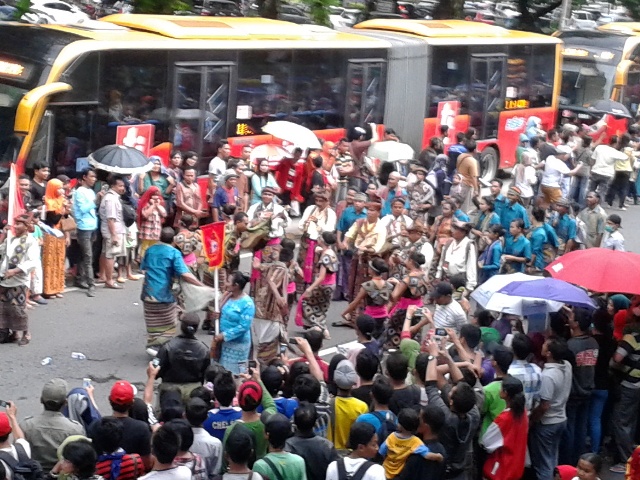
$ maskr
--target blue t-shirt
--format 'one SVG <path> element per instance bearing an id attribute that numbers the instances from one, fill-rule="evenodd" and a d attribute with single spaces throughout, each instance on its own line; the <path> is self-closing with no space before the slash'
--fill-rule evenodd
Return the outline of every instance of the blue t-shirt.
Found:
<path id="1" fill-rule="evenodd" d="M 523 257 L 530 261 L 531 257 L 531 245 L 528 239 L 521 234 L 516 240 L 512 236 L 505 239 L 505 245 L 504 254 L 519 257 Z M 508 263 L 517 271 L 524 272 L 525 267 L 525 263 L 513 262 Z"/>
<path id="2" fill-rule="evenodd" d="M 206 419 L 203 424 L 203 428 L 211 435 L 221 440 L 222 441 L 224 436 L 225 430 L 234 422 L 241 418 L 242 410 L 238 407 L 223 407 L 210 410 Z"/>
<path id="3" fill-rule="evenodd" d="M 190 272 L 185 263 L 181 252 L 177 249 L 167 244 L 159 243 L 148 248 L 140 266 L 141 270 L 145 271 L 145 278 L 142 290 L 141 297 L 142 301 L 152 301 L 160 303 L 172 303 L 176 301 L 172 291 L 173 278 L 177 277 Z"/>
<path id="4" fill-rule="evenodd" d="M 287 418 L 292 419 L 295 411 L 298 406 L 298 400 L 291 398 L 280 397 L 276 398 L 273 398 L 274 402 L 275 402 L 278 413 L 286 416 Z M 257 409 L 257 413 L 262 413 L 263 409 L 263 405 L 259 405 Z"/>
<path id="5" fill-rule="evenodd" d="M 494 200 L 494 211 L 500 218 L 502 215 L 502 213 L 505 208 L 508 204 L 508 200 L 504 195 L 500 194 L 498 194 Z"/>
<path id="6" fill-rule="evenodd" d="M 397 189 L 394 188 L 393 190 L 390 190 L 386 199 L 383 204 L 381 212 L 381 218 L 386 215 L 391 214 L 391 209 L 392 203 L 396 196 Z M 405 209 L 410 210 L 410 204 L 408 198 L 406 189 L 401 189 L 401 196 L 405 198 Z"/>
<path id="7" fill-rule="evenodd" d="M 536 228 L 530 234 L 531 253 L 536 256 L 535 260 L 533 263 L 533 267 L 540 270 L 544 269 L 547 265 L 544 259 L 544 247 L 548 244 L 556 248 L 558 247 L 558 240 L 555 231 L 546 223 Z"/>
<path id="8" fill-rule="evenodd" d="M 337 225 L 337 230 L 345 234 L 357 220 L 362 218 L 366 218 L 367 214 L 366 209 L 362 209 L 364 210 L 358 214 L 353 206 L 348 206 L 343 211 Z"/>
<path id="9" fill-rule="evenodd" d="M 577 226 L 575 218 L 574 218 L 567 214 L 560 216 L 556 213 L 551 221 L 558 238 L 562 240 L 564 244 L 570 240 L 575 240 L 577 232 Z"/>
<path id="10" fill-rule="evenodd" d="M 502 210 L 500 214 L 502 227 L 506 229 L 505 238 L 511 237 L 509 230 L 510 225 L 513 220 L 519 219 L 523 219 L 525 229 L 529 228 L 530 224 L 527 212 L 523 205 L 517 202 L 512 205 L 506 204 Z"/>

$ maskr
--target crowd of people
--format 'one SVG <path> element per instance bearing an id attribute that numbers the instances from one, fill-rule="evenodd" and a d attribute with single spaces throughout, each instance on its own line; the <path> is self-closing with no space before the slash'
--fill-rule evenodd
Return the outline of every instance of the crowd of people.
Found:
<path id="1" fill-rule="evenodd" d="M 99 413 L 90 384 L 70 390 L 64 379 L 52 379 L 42 390 L 43 414 L 17 422 L 17 405 L 11 401 L 0 415 L 0 480 L 39 480 L 44 476 L 76 479 L 283 480 L 370 480 L 424 478 L 511 480 L 597 479 L 606 453 L 615 461 L 610 470 L 640 479 L 640 451 L 636 451 L 640 377 L 640 299 L 611 292 L 593 292 L 597 310 L 566 307 L 549 315 L 544 329 L 528 329 L 528 318 L 480 309 L 469 295 L 493 276 L 517 272 L 540 276 L 555 258 L 575 250 L 599 247 L 624 251 L 620 215 L 605 212 L 601 199 L 624 210 L 629 190 L 635 200 L 635 130 L 602 144 L 603 135 L 568 124 L 562 131 L 530 129 L 520 137 L 512 185 L 504 192 L 502 179 L 492 179 L 489 194 L 482 196 L 474 130 L 458 134 L 453 144 L 443 130 L 414 161 L 378 165 L 367 158 L 368 147 L 379 141 L 400 141 L 391 129 L 378 139 L 375 128 L 354 130 L 347 138 L 307 152 L 297 148 L 275 165 L 252 157 L 248 146 L 234 159 L 228 143 L 222 141 L 209 166 L 206 190 L 198 186 L 195 154 L 173 152 L 166 167 L 155 157 L 153 170 L 132 178 L 86 169 L 73 188 L 68 177 L 49 178 L 49 166 L 35 164 L 33 178 L 21 175 L 19 183 L 26 211 L 3 230 L 0 269 L 0 341 L 29 344 L 28 308 L 63 296 L 66 274 L 92 298 L 98 283 L 115 290 L 144 273 L 141 292 L 150 361 L 142 399 L 128 381 L 116 381 L 109 396 L 110 415 Z M 214 274 L 208 267 L 200 227 L 212 221 L 225 222 L 224 265 Z M 184 308 L 192 288 L 215 285 L 214 275 L 220 280 L 220 300 L 207 303 L 204 315 Z M 319 352 L 336 328 L 353 328 L 353 339 L 327 362 Z M 252 252 L 251 272 L 240 271 L 240 251 Z M 298 216 L 299 244 L 286 233 Z M 199 327 L 211 334 L 210 346 L 195 337 Z M 340 304 L 342 318 L 330 318 L 331 304 Z M 290 320 L 303 331 L 294 335 Z"/>

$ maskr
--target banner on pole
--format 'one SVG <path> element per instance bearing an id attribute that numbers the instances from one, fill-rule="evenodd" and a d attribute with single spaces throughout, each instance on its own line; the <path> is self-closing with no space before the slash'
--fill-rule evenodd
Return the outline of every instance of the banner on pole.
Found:
<path id="1" fill-rule="evenodd" d="M 209 270 L 220 268 L 224 263 L 225 254 L 224 250 L 225 234 L 225 222 L 215 222 L 201 227 L 202 239 L 204 251 L 209 263 Z"/>

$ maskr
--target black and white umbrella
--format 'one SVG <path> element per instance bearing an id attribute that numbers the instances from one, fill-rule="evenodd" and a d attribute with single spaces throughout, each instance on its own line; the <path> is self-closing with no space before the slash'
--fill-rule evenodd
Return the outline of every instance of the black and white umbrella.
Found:
<path id="1" fill-rule="evenodd" d="M 135 174 L 148 172 L 153 166 L 153 162 L 150 161 L 148 157 L 138 150 L 130 147 L 119 145 L 108 145 L 97 150 L 89 155 L 88 159 L 90 164 L 97 169 L 120 174 Z"/>
<path id="2" fill-rule="evenodd" d="M 589 109 L 597 111 L 600 113 L 613 115 L 614 117 L 621 118 L 633 118 L 626 106 L 618 102 L 608 99 L 602 99 L 595 102 Z"/>

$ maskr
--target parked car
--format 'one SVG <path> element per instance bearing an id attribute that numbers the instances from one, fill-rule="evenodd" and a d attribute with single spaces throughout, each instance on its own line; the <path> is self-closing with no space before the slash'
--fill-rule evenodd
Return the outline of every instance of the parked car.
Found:
<path id="1" fill-rule="evenodd" d="M 199 13 L 203 16 L 216 16 L 239 17 L 243 16 L 237 4 L 230 0 L 205 0 Z"/>
<path id="2" fill-rule="evenodd" d="M 25 14 L 22 18 L 30 23 L 35 23 L 74 24 L 89 20 L 89 16 L 85 13 L 77 6 L 63 1 L 48 1 L 36 0 L 31 3 L 30 12 Z"/>
<path id="3" fill-rule="evenodd" d="M 350 27 L 363 20 L 364 16 L 363 11 L 356 9 L 350 9 L 342 8 L 341 14 L 330 14 L 329 18 L 332 28 L 336 29 Z"/>
<path id="4" fill-rule="evenodd" d="M 570 27 L 573 29 L 586 30 L 594 30 L 597 26 L 595 19 L 593 14 L 589 12 L 581 10 L 577 10 L 572 12 L 570 23 Z"/>
<path id="5" fill-rule="evenodd" d="M 15 15 L 17 11 L 17 8 L 7 5 L 0 5 L 0 21 L 8 21 L 15 20 Z"/>
<path id="6" fill-rule="evenodd" d="M 608 23 L 619 22 L 631 22 L 634 20 L 626 14 L 602 14 L 597 18 L 596 23 L 599 25 L 603 25 Z"/>
<path id="7" fill-rule="evenodd" d="M 302 9 L 297 6 L 284 4 L 281 4 L 279 9 L 278 18 L 280 20 L 287 21 L 298 24 L 311 24 L 313 23 L 309 17 Z"/>

